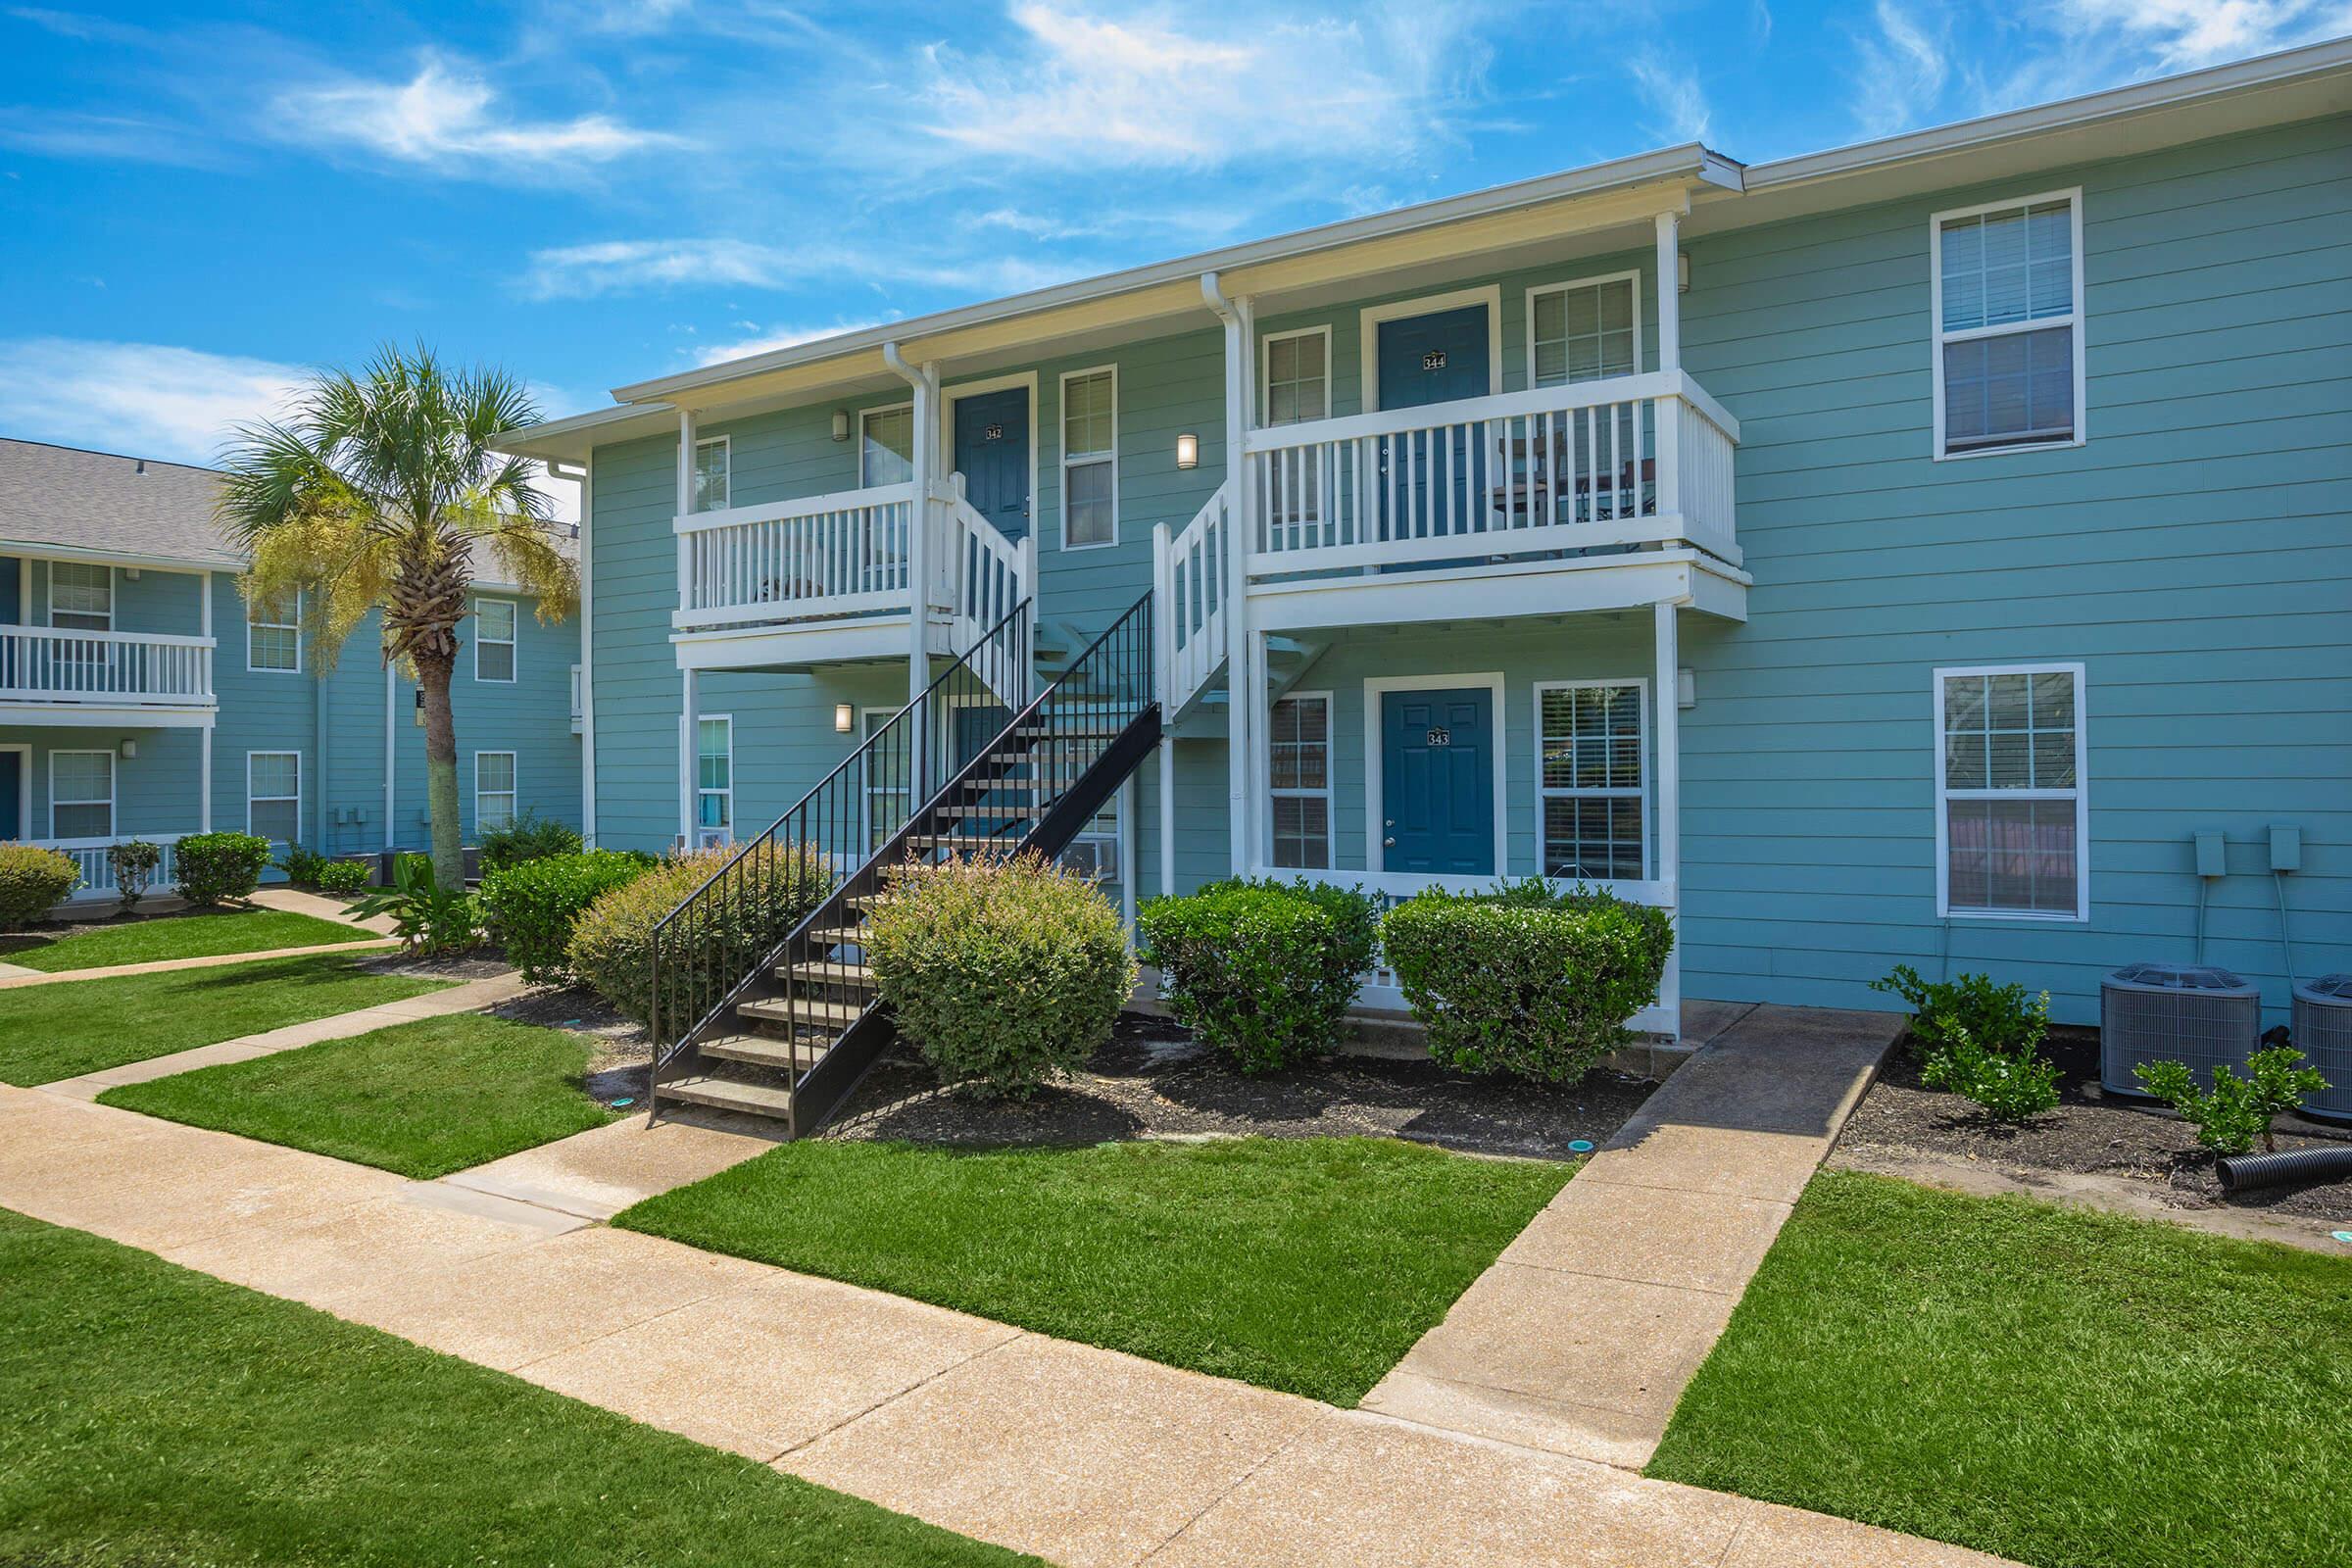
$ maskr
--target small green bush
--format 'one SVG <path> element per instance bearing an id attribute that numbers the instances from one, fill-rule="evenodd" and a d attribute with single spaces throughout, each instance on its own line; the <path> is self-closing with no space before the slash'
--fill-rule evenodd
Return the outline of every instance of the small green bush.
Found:
<path id="1" fill-rule="evenodd" d="M 631 881 L 659 863 L 655 857 L 637 852 L 596 851 L 537 858 L 488 872 L 480 883 L 479 902 L 486 927 L 526 979 L 538 984 L 567 979 L 566 956 L 573 930 L 581 913 L 603 893 Z"/>
<path id="2" fill-rule="evenodd" d="M 1150 900 L 1137 912 L 1145 961 L 1159 969 L 1171 1007 L 1178 1019 L 1248 1073 L 1274 1071 L 1325 1053 L 1336 1047 L 1347 1010 L 1377 949 L 1378 915 L 1372 901 L 1360 892 L 1317 883 L 1238 879 L 1205 885 L 1192 895 Z"/>
<path id="3" fill-rule="evenodd" d="M 409 954 L 421 956 L 472 948 L 482 941 L 480 909 L 473 896 L 462 889 L 444 889 L 435 881 L 430 856 L 406 853 L 395 858 L 393 885 L 368 894 L 353 906 L 354 912 L 364 918 L 390 915 L 395 933 Z"/>
<path id="4" fill-rule="evenodd" d="M 2046 1031 L 2046 992 L 2036 1007 L 2023 984 L 1994 985 L 1984 973 L 1964 973 L 1952 982 L 1928 983 L 1909 965 L 1897 965 L 1886 977 L 1870 983 L 1872 989 L 1901 997 L 1913 1009 L 1909 1032 L 1924 1054 L 1931 1054 L 1957 1032 L 1964 1032 L 1980 1049 L 1999 1054 L 2036 1049 Z"/>
<path id="5" fill-rule="evenodd" d="M 1079 1069 L 1106 1040 L 1138 973 L 1118 913 L 1092 881 L 1032 855 L 1011 858 L 910 865 L 893 874 L 892 897 L 868 915 L 867 958 L 882 997 L 892 1006 L 898 1026 L 948 1083 L 973 1082 L 994 1095 L 1026 1096 L 1050 1077 Z"/>
<path id="6" fill-rule="evenodd" d="M 761 842 L 742 850 L 722 846 L 666 860 L 594 899 L 575 922 L 566 956 L 570 972 L 626 1016 L 642 1024 L 654 1021 L 653 933 L 655 926 L 714 874 L 733 865 L 730 896 L 708 900 L 682 918 L 662 948 L 663 1033 L 673 1035 L 693 1020 L 679 1014 L 711 1005 L 820 904 L 833 887 L 830 866 L 816 846 Z"/>
<path id="7" fill-rule="evenodd" d="M 152 886 L 163 859 L 163 849 L 159 844 L 135 839 L 111 845 L 107 851 L 109 867 L 118 895 L 121 912 L 131 913 Z"/>
<path id="8" fill-rule="evenodd" d="M 370 874 L 368 866 L 362 861 L 335 859 L 322 861 L 316 874 L 316 884 L 318 892 L 339 896 L 349 896 L 363 892 L 369 884 Z"/>
<path id="9" fill-rule="evenodd" d="M 327 857 L 297 844 L 290 844 L 285 854 L 274 862 L 286 875 L 289 883 L 298 888 L 313 888 L 318 886 L 322 868 L 330 862 Z"/>
<path id="10" fill-rule="evenodd" d="M 2226 1066 L 2217 1066 L 2210 1091 L 2199 1087 L 2190 1068 L 2176 1059 L 2141 1063 L 2132 1070 L 2143 1086 L 2197 1126 L 2197 1143 L 2221 1154 L 2241 1154 L 2250 1152 L 2257 1136 L 2268 1152 L 2277 1150 L 2272 1125 L 2273 1117 L 2297 1109 L 2307 1098 L 2330 1087 L 2317 1070 L 2302 1066 L 2305 1053 L 2288 1045 L 2252 1053 L 2247 1062 L 2250 1077 L 2241 1077 Z"/>
<path id="11" fill-rule="evenodd" d="M 480 834 L 477 865 L 480 876 L 486 878 L 495 871 L 549 857 L 578 855 L 584 847 L 580 832 L 560 822 L 541 818 L 527 811 L 505 827 Z"/>
<path id="12" fill-rule="evenodd" d="M 1976 1041 L 1964 1025 L 1951 1024 L 1942 1042 L 1930 1053 L 1922 1072 L 1926 1084 L 1963 1096 L 1978 1104 L 1994 1123 L 2017 1123 L 2055 1108 L 2059 1102 L 2056 1065 L 2028 1047 L 2006 1052 L 1986 1049 Z"/>
<path id="13" fill-rule="evenodd" d="M 270 863 L 270 840 L 250 834 L 226 831 L 184 836 L 175 845 L 174 858 L 179 892 L 190 904 L 212 907 L 231 900 L 248 898 L 257 888 L 262 871 Z"/>
<path id="14" fill-rule="evenodd" d="M 78 886 L 82 878 L 76 860 L 58 851 L 21 843 L 0 843 L 0 930 L 15 931 L 38 919 Z"/>
<path id="15" fill-rule="evenodd" d="M 1561 890 L 1538 878 L 1470 896 L 1430 889 L 1390 909 L 1380 925 L 1383 954 L 1427 1034 L 1432 1056 L 1461 1070 L 1561 1082 L 1581 1077 L 1609 1050 L 1632 1038 L 1623 1021 L 1655 1001 L 1674 936 L 1671 920 L 1662 909 L 1625 903 L 1602 891 Z"/>

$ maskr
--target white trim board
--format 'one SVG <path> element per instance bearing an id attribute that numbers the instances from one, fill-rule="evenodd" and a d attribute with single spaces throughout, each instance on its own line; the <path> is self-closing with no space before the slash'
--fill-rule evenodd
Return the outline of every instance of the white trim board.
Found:
<path id="1" fill-rule="evenodd" d="M 1499 395 L 1503 389 L 1503 352 L 1501 318 L 1502 286 L 1496 282 L 1363 307 L 1358 315 L 1360 408 L 1365 413 L 1379 412 L 1378 387 L 1378 328 L 1385 323 L 1483 304 L 1488 311 L 1489 366 L 1489 395 Z"/>
<path id="2" fill-rule="evenodd" d="M 1391 691 L 1417 691 L 1485 687 L 1493 693 L 1492 713 L 1494 730 L 1493 777 L 1494 868 L 1491 877 L 1480 876 L 1482 883 L 1509 876 L 1507 806 L 1508 784 L 1506 677 L 1501 671 L 1472 672 L 1365 677 L 1363 682 L 1365 836 L 1364 860 L 1368 871 L 1385 874 L 1383 776 L 1381 750 L 1382 696 Z M 1256 858 L 1261 864 L 1271 856 L 1261 853 Z"/>

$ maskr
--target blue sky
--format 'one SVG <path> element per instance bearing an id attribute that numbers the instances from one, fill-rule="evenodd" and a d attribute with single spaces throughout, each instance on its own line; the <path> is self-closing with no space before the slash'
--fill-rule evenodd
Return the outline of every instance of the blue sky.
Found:
<path id="1" fill-rule="evenodd" d="M 422 338 L 455 357 L 495 361 L 528 377 L 552 414 L 603 405 L 608 386 L 775 344 L 1694 138 L 1753 163 L 2352 32 L 2352 0 L 2053 0 L 2029 8 L 1955 0 L 1513 5 L 1429 0 L 1352 8 L 1260 0 L 1126 7 L 1086 0 L 783 6 L 761 0 L 345 6 L 312 3 L 0 10 L 0 434 L 203 461 L 232 421 L 267 411 L 305 366 L 355 361 L 381 340 Z"/>

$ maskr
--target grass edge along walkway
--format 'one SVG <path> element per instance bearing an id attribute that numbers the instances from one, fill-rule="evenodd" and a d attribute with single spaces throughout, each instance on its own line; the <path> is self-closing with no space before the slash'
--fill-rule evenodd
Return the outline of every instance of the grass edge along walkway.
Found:
<path id="1" fill-rule="evenodd" d="M 1043 1148 L 953 1148 L 878 1142 L 810 1140 L 781 1146 L 719 1174 L 645 1200 L 614 1217 L 613 1225 L 919 1300 L 1065 1339 L 1351 1408 L 1430 1328 L 1574 1174 L 1570 1164 L 1474 1158 L 1396 1139 L 1365 1137 L 1112 1143 Z"/>
<path id="2" fill-rule="evenodd" d="M 334 946 L 380 941 L 376 934 L 355 925 L 333 921 L 301 911 L 260 907 L 244 910 L 178 914 L 81 931 L 41 945 L 0 954 L 0 962 L 51 975 L 184 959 L 269 954 L 281 950 Z"/>
<path id="3" fill-rule="evenodd" d="M 329 953 L 138 975 L 75 980 L 0 992 L 0 1082 L 28 1088 L 298 1023 L 447 990 L 451 981 L 367 972 L 356 967 L 348 955 Z"/>
<path id="4" fill-rule="evenodd" d="M 2352 1538 L 2352 1451 L 2340 1440 L 2344 1412 L 2352 1407 L 2352 1260 L 2011 1197 L 1977 1198 L 1862 1173 L 1830 1171 L 1815 1178 L 1681 1402 L 1647 1473 L 1966 1545 L 2046 1568 L 2172 1568 L 2184 1563 L 2312 1563 L 2334 1560 Z"/>
<path id="5" fill-rule="evenodd" d="M 0 1561 L 90 1565 L 235 1560 L 328 1565 L 498 1562 L 724 1568 L 1003 1568 L 1037 1562 L 321 1312 L 204 1276 L 109 1241 L 0 1210 Z"/>
<path id="6" fill-rule="evenodd" d="M 430 1180 L 608 1124 L 619 1115 L 590 1097 L 582 1080 L 592 1053 L 588 1041 L 561 1030 L 466 1012 L 397 1023 L 356 1035 L 110 1089 L 97 1098 L 104 1104 Z"/>

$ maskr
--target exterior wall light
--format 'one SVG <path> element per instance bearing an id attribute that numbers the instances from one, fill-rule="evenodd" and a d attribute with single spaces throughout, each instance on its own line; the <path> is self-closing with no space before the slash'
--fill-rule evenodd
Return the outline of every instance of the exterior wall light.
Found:
<path id="1" fill-rule="evenodd" d="M 1200 443 L 1198 434 L 1189 432 L 1178 435 L 1176 446 L 1176 467 L 1181 470 L 1189 470 L 1199 467 Z"/>
<path id="2" fill-rule="evenodd" d="M 126 760 L 135 760 L 137 753 L 137 742 L 132 739 L 125 739 L 121 742 L 119 750 L 121 758 Z"/>
<path id="3" fill-rule="evenodd" d="M 1677 293 L 1688 293 L 1690 287 L 1690 258 L 1687 252 L 1677 251 Z"/>
<path id="4" fill-rule="evenodd" d="M 831 431 L 832 439 L 837 442 L 846 442 L 851 436 L 851 417 L 848 411 L 837 409 L 831 415 Z"/>
<path id="5" fill-rule="evenodd" d="M 854 725 L 854 711 L 851 704 L 844 703 L 836 705 L 833 715 L 834 730 L 838 733 L 850 733 Z"/>

